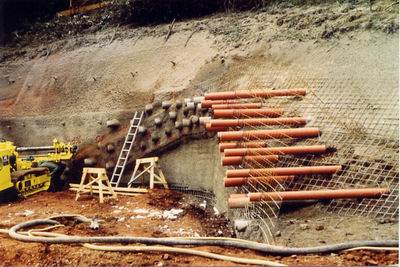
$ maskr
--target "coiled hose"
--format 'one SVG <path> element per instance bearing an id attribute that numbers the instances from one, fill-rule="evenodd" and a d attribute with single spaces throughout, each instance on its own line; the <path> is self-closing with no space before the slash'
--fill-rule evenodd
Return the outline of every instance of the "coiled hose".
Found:
<path id="1" fill-rule="evenodd" d="M 361 241 L 353 241 L 322 246 L 298 248 L 292 248 L 276 246 L 244 240 L 229 238 L 174 238 L 160 238 L 144 237 L 122 236 L 99 236 L 95 237 L 77 236 L 61 236 L 55 237 L 29 236 L 19 233 L 19 230 L 45 224 L 52 225 L 59 225 L 58 221 L 51 219 L 37 219 L 18 224 L 9 229 L 9 236 L 17 240 L 29 242 L 51 243 L 53 244 L 57 243 L 61 244 L 74 243 L 136 243 L 150 245 L 156 245 L 174 246 L 181 245 L 204 246 L 225 246 L 246 249 L 251 249 L 256 251 L 270 254 L 281 255 L 320 253 L 325 253 L 339 251 L 359 247 L 398 247 L 398 240 L 370 241 L 363 240 Z M 87 222 L 91 220 L 83 216 L 75 216 L 76 219 L 83 222 Z M 66 217 L 63 215 L 51 218 L 62 217 Z"/>

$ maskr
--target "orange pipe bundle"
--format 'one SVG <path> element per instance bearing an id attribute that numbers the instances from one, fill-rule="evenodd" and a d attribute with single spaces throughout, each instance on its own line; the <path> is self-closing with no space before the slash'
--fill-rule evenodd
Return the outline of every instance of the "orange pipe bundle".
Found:
<path id="1" fill-rule="evenodd" d="M 317 137 L 321 134 L 318 128 L 290 128 L 288 129 L 264 130 L 235 131 L 229 131 L 221 133 L 218 133 L 219 141 L 234 141 L 247 140 L 270 139 L 297 138 L 306 138 Z"/>
<path id="2" fill-rule="evenodd" d="M 279 159 L 277 155 L 266 155 L 262 156 L 243 156 L 245 157 L 239 156 L 227 157 L 223 157 L 221 161 L 223 167 L 224 166 L 236 165 L 240 165 L 243 163 L 253 164 L 256 163 L 274 163 L 278 161 Z"/>
<path id="3" fill-rule="evenodd" d="M 296 177 L 294 176 L 261 176 L 259 177 L 246 177 L 226 178 L 224 179 L 224 183 L 225 187 L 229 187 L 240 186 L 248 184 L 256 185 L 257 184 L 269 184 L 271 185 L 289 181 L 291 181 Z"/>
<path id="4" fill-rule="evenodd" d="M 303 117 L 292 117 L 290 118 L 260 118 L 238 119 L 213 119 L 209 121 L 212 127 L 238 127 L 253 126 L 276 125 L 305 125 L 307 120 Z"/>
<path id="5" fill-rule="evenodd" d="M 236 103 L 232 104 L 215 104 L 210 107 L 214 110 L 221 109 L 257 109 L 262 107 L 262 103 Z"/>
<path id="6" fill-rule="evenodd" d="M 253 98 L 258 98 L 256 97 L 266 98 L 282 96 L 306 96 L 306 89 L 302 88 L 296 88 L 292 89 L 270 90 L 246 90 L 236 91 L 218 92 L 214 92 L 205 94 L 205 100 L 218 100 L 230 99 Z"/>
<path id="7" fill-rule="evenodd" d="M 379 197 L 385 194 L 389 194 L 390 192 L 389 188 L 363 188 L 359 189 L 349 189 L 327 190 L 303 191 L 270 192 L 259 192 L 255 193 L 243 194 L 236 194 L 230 197 L 228 201 L 229 208 L 243 208 L 247 206 L 252 202 L 267 201 L 278 201 L 301 200 L 310 200 L 333 199 L 363 198 L 372 198 Z"/>
<path id="8" fill-rule="evenodd" d="M 261 155 L 275 155 L 298 154 L 311 154 L 326 153 L 326 145 L 315 145 L 313 146 L 298 146 L 280 147 L 258 148 L 236 148 L 230 149 L 228 148 L 224 150 L 224 156 L 238 156 Z"/>
<path id="9" fill-rule="evenodd" d="M 219 144 L 219 148 L 222 153 L 225 149 L 242 148 L 259 148 L 267 146 L 267 144 L 263 141 L 254 141 L 250 142 L 224 142 Z"/>
<path id="10" fill-rule="evenodd" d="M 227 178 L 236 177 L 264 176 L 270 176 L 293 175 L 304 175 L 327 174 L 333 174 L 342 169 L 340 165 L 335 165 L 333 166 L 318 166 L 296 167 L 274 168 L 247 169 L 243 169 L 227 170 L 226 173 Z"/>
<path id="11" fill-rule="evenodd" d="M 211 105 L 224 104 L 232 104 L 239 103 L 239 101 L 237 100 L 202 100 L 201 103 L 201 108 L 210 108 L 213 106 Z"/>
<path id="12" fill-rule="evenodd" d="M 264 109 L 222 109 L 214 110 L 213 112 L 214 118 L 235 118 L 260 117 L 278 117 L 282 115 L 283 113 L 283 109 L 279 108 L 268 108 Z"/>

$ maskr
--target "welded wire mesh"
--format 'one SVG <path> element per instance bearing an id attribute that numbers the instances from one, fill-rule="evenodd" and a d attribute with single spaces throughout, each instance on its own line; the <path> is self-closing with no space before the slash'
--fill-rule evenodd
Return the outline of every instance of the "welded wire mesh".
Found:
<path id="1" fill-rule="evenodd" d="M 324 210 L 341 215 L 357 215 L 396 219 L 398 215 L 399 197 L 399 148 L 398 93 L 396 87 L 391 87 L 384 81 L 377 81 L 373 84 L 344 75 L 339 78 L 324 77 L 302 71 L 270 70 L 263 66 L 254 64 L 253 66 L 240 66 L 230 71 L 230 74 L 197 86 L 204 92 L 226 90 L 252 90 L 296 88 L 305 87 L 308 93 L 305 97 L 286 97 L 263 100 L 265 107 L 282 107 L 285 111 L 285 116 L 304 116 L 308 119 L 307 127 L 317 127 L 323 132 L 319 138 L 270 140 L 268 144 L 272 146 L 307 145 L 324 144 L 332 148 L 332 152 L 320 156 L 314 155 L 302 156 L 282 155 L 276 166 L 285 167 L 330 165 L 341 165 L 343 170 L 331 176 L 313 175 L 298 177 L 290 182 L 268 186 L 262 184 L 241 186 L 236 188 L 235 192 L 258 192 L 292 190 L 307 190 L 374 187 L 390 188 L 390 194 L 375 198 L 348 200 L 332 200 L 324 204 Z M 272 203 L 263 201 L 261 205 L 233 211 L 235 217 L 248 219 L 257 224 L 263 229 L 265 241 L 271 243 L 273 229 L 280 205 L 279 200 Z M 268 168 L 268 163 L 244 164 L 239 168 Z M 278 127 L 264 125 L 259 127 L 245 127 L 249 129 L 265 129 Z M 292 128 L 292 126 L 281 125 L 277 128 Z M 380 83 L 380 91 L 373 87 Z M 234 77 L 241 77 L 240 81 Z"/>

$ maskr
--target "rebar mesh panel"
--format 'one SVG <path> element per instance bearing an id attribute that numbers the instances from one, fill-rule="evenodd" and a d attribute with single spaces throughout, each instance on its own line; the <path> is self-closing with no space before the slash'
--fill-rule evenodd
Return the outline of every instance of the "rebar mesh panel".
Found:
<path id="1" fill-rule="evenodd" d="M 399 184 L 399 148 L 398 135 L 399 123 L 397 87 L 388 85 L 386 81 L 374 79 L 374 85 L 365 80 L 357 80 L 347 75 L 341 75 L 337 78 L 323 77 L 304 71 L 272 70 L 262 64 L 242 65 L 231 68 L 228 74 L 196 86 L 197 91 L 206 92 L 214 91 L 280 89 L 305 87 L 309 90 L 305 97 L 290 97 L 274 98 L 263 100 L 266 107 L 283 107 L 285 111 L 285 116 L 304 116 L 308 119 L 307 127 L 318 127 L 323 134 L 318 138 L 306 139 L 273 140 L 269 141 L 271 146 L 324 144 L 332 148 L 334 152 L 319 156 L 283 156 L 277 165 L 287 167 L 329 165 L 337 164 L 342 165 L 343 170 L 331 176 L 318 175 L 299 177 L 293 181 L 282 185 L 288 190 L 304 190 L 375 187 L 389 187 L 391 195 L 373 199 L 351 200 L 333 200 L 324 205 L 326 211 L 336 213 L 340 215 L 357 215 L 388 218 L 398 218 Z M 234 210 L 234 214 L 239 217 L 253 219 L 259 223 L 264 225 L 265 241 L 269 242 L 271 238 L 271 230 L 274 225 L 273 219 L 278 212 L 280 205 L 277 201 L 275 208 L 269 203 L 264 203 L 254 208 Z M 280 191 L 279 185 L 271 189 L 264 186 L 246 186 L 237 187 L 236 192 Z M 263 126 L 262 128 L 276 128 L 276 126 Z"/>

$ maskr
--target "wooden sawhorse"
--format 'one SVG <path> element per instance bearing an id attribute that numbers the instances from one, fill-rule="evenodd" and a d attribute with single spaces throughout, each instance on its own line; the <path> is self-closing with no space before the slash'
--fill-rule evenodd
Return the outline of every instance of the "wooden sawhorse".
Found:
<path id="1" fill-rule="evenodd" d="M 131 187 L 134 181 L 141 177 L 142 183 L 143 185 L 144 183 L 144 174 L 148 173 L 150 174 L 150 178 L 149 185 L 150 189 L 154 189 L 154 184 L 161 184 L 165 187 L 164 188 L 168 189 L 168 185 L 164 175 L 158 162 L 159 158 L 157 157 L 148 157 L 150 158 L 145 158 L 137 159 L 136 162 L 135 166 L 134 171 L 129 182 L 128 183 L 128 187 Z M 141 167 L 142 168 L 144 169 L 138 175 L 137 173 Z"/>
<path id="2" fill-rule="evenodd" d="M 76 196 L 75 200 L 78 200 L 80 196 L 80 193 L 89 193 L 93 196 L 93 192 L 99 194 L 99 199 L 100 203 L 103 203 L 103 194 L 111 195 L 112 198 L 117 198 L 117 195 L 113 189 L 110 182 L 108 177 L 104 168 L 83 168 L 83 172 L 78 190 Z M 95 190 L 93 190 L 93 184 L 97 184 Z M 88 180 L 88 183 L 85 181 Z M 102 183 L 105 182 L 105 184 Z"/>

